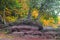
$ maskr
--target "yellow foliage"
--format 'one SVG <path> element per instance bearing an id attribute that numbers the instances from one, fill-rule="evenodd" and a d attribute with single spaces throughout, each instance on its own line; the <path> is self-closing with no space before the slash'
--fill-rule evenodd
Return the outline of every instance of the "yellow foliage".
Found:
<path id="1" fill-rule="evenodd" d="M 27 3 L 28 0 L 19 0 L 22 5 L 21 9 L 20 10 L 19 14 L 21 18 L 25 16 L 26 15 L 27 16 L 28 15 L 29 7 Z"/>
<path id="2" fill-rule="evenodd" d="M 50 26 L 54 28 L 58 28 L 56 24 L 52 24 L 54 23 L 54 19 L 53 18 L 47 19 L 49 20 L 44 19 L 44 16 L 41 16 L 40 19 L 41 23 L 42 22 L 44 27 L 46 27 Z"/>
<path id="3" fill-rule="evenodd" d="M 13 16 L 9 16 L 7 17 L 6 18 L 6 22 L 15 22 L 17 19 L 18 18 Z"/>
<path id="4" fill-rule="evenodd" d="M 58 21 L 60 21 L 60 16 L 58 16 Z"/>
<path id="5" fill-rule="evenodd" d="M 34 17 L 36 19 L 38 15 L 38 10 L 36 9 L 35 8 L 32 12 L 32 17 Z"/>
<path id="6" fill-rule="evenodd" d="M 60 16 L 58 16 L 58 25 L 60 25 Z"/>
<path id="7" fill-rule="evenodd" d="M 23 13 L 21 11 L 19 14 L 21 18 L 23 17 Z"/>
<path id="8" fill-rule="evenodd" d="M 58 24 L 52 24 L 53 29 L 54 28 L 58 28 L 57 25 Z"/>
<path id="9" fill-rule="evenodd" d="M 45 21 L 44 16 L 41 16 L 39 19 L 39 21 L 43 22 L 44 19 Z"/>
<path id="10" fill-rule="evenodd" d="M 58 28 L 56 23 L 55 25 L 54 23 L 53 25 L 54 21 L 53 19 L 45 20 L 44 18 L 43 22 L 43 26 L 47 26 L 46 27 L 50 26 L 54 28 Z"/>
<path id="11" fill-rule="evenodd" d="M 5 10 L 10 10 L 7 8 L 5 8 Z"/>
<path id="12" fill-rule="evenodd" d="M 49 24 L 49 20 L 43 20 L 43 25 L 48 26 Z"/>
<path id="13" fill-rule="evenodd" d="M 5 8 L 5 14 L 9 16 L 10 14 L 11 16 L 11 10 L 7 8 Z"/>
<path id="14" fill-rule="evenodd" d="M 21 4 L 23 5 L 22 8 L 22 9 L 27 10 L 29 9 L 28 5 L 25 3 Z"/>
<path id="15" fill-rule="evenodd" d="M 53 23 L 55 21 L 53 20 L 55 19 L 51 18 L 49 19 L 50 23 Z"/>

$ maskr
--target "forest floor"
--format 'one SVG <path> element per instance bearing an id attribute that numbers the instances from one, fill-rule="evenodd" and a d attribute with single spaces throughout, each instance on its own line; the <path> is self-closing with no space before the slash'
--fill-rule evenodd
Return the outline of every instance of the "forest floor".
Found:
<path id="1" fill-rule="evenodd" d="M 43 36 L 37 36 L 37 35 L 32 36 L 34 35 L 16 36 L 16 35 L 9 34 L 9 35 L 2 32 L 0 32 L 0 40 L 60 40 L 60 38 L 58 38 L 56 39 L 56 38 L 49 38 L 49 36 L 47 35 L 46 36 L 43 35 Z M 43 33 L 42 34 L 43 34 Z"/>
<path id="2" fill-rule="evenodd" d="M 45 31 L 41 32 L 42 31 L 33 31 L 35 32 L 29 31 L 27 32 L 31 32 L 31 34 L 27 34 L 23 35 L 25 31 L 23 32 L 15 32 L 14 34 L 14 32 L 10 34 L 6 34 L 6 33 L 1 31 L 0 34 L 0 40 L 60 40 L 60 32 L 50 31 L 43 32 Z M 36 36 L 36 34 L 37 34 L 37 35 Z"/>

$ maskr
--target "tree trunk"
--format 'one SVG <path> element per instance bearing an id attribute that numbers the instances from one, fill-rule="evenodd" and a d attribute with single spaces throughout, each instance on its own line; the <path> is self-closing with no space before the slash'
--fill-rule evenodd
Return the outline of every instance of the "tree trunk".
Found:
<path id="1" fill-rule="evenodd" d="M 3 14 L 3 19 L 4 25 L 7 25 L 5 18 L 6 17 L 5 14 L 5 8 Z"/>

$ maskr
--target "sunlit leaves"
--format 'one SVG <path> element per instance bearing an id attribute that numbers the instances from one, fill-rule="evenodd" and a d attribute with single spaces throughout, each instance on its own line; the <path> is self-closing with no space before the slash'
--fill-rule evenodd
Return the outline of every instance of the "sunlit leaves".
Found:
<path id="1" fill-rule="evenodd" d="M 18 16 L 17 15 L 16 13 L 20 12 L 19 11 L 19 10 L 21 7 L 21 5 L 18 0 L 0 0 L 0 11 L 3 11 L 1 13 L 3 14 L 0 14 L 2 17 L 3 23 L 7 25 L 6 23 L 9 22 L 14 22 L 18 19 L 13 18 Z M 16 11 L 17 9 L 18 11 Z M 16 9 L 16 10 L 15 11 L 15 9 Z M 13 16 L 13 17 L 12 18 L 12 16 Z"/>
<path id="2" fill-rule="evenodd" d="M 8 21 L 8 22 L 14 22 L 17 21 L 17 18 L 19 19 L 21 19 L 21 18 L 27 18 L 28 17 L 28 14 L 32 14 L 29 17 L 31 17 L 32 19 L 37 19 L 38 17 L 41 18 L 39 20 L 44 26 L 48 26 L 49 25 L 51 26 L 52 24 L 57 23 L 58 19 L 57 19 L 57 16 L 58 14 L 57 13 L 59 13 L 60 11 L 59 10 L 60 10 L 60 8 L 58 8 L 60 3 L 58 3 L 58 0 L 20 0 L 18 1 L 18 0 L 0 0 L 0 14 L 5 14 L 5 17 L 7 22 Z M 17 17 L 17 18 L 14 17 Z M 56 11 L 56 12 L 55 12 Z M 3 15 L 4 16 L 4 15 Z M 53 25 L 54 26 L 54 25 Z"/>
<path id="3" fill-rule="evenodd" d="M 31 14 L 34 19 L 36 19 L 38 17 L 38 13 L 39 13 L 37 9 L 33 9 Z"/>
<path id="4" fill-rule="evenodd" d="M 8 16 L 4 19 L 6 19 L 6 22 L 15 22 L 17 19 L 17 17 L 12 16 Z"/>
<path id="5" fill-rule="evenodd" d="M 9 16 L 10 14 L 11 16 L 11 10 L 7 8 L 5 8 L 6 12 L 5 10 L 5 15 Z"/>
<path id="6" fill-rule="evenodd" d="M 20 14 L 20 18 L 26 18 L 28 14 L 29 8 L 28 3 L 27 5 L 28 0 L 20 0 L 20 2 L 22 6 L 20 9 L 19 16 Z"/>

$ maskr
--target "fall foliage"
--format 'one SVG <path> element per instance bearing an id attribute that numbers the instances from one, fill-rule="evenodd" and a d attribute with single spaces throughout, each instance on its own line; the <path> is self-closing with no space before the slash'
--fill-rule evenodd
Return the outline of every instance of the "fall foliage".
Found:
<path id="1" fill-rule="evenodd" d="M 41 22 L 43 26 L 46 26 L 47 27 L 47 26 L 53 26 L 54 28 L 57 28 L 57 27 L 55 27 L 55 25 L 57 23 L 58 20 L 57 20 L 57 15 L 53 12 L 54 10 L 51 11 L 51 9 L 50 9 L 51 7 L 50 7 L 50 3 L 54 3 L 52 1 L 49 1 L 47 2 L 46 0 L 45 1 L 42 1 L 42 0 L 41 1 L 40 0 L 34 0 L 32 1 L 32 0 L 11 0 L 10 1 L 8 0 L 8 1 L 3 1 L 3 0 L 1 0 L 0 4 L 2 5 L 0 6 L 0 14 L 2 16 L 3 22 L 5 22 L 6 23 L 7 22 L 8 23 L 12 22 L 12 23 L 18 21 L 18 20 L 23 18 L 24 21 L 28 17 L 28 14 L 31 14 L 31 18 L 33 18 L 34 20 L 37 19 L 39 17 L 39 22 Z M 49 6 L 46 6 L 46 4 L 49 4 Z M 53 6 L 52 4 L 51 6 Z M 59 21 L 58 23 L 60 23 Z M 48 2 L 50 2 L 48 3 Z M 41 3 L 39 4 L 39 3 Z M 1 9 L 3 9 L 1 10 Z M 29 11 L 31 11 L 29 12 Z M 55 3 L 55 2 L 54 2 Z M 4 7 L 3 7 L 4 6 Z M 59 19 L 60 20 L 60 19 Z"/>

